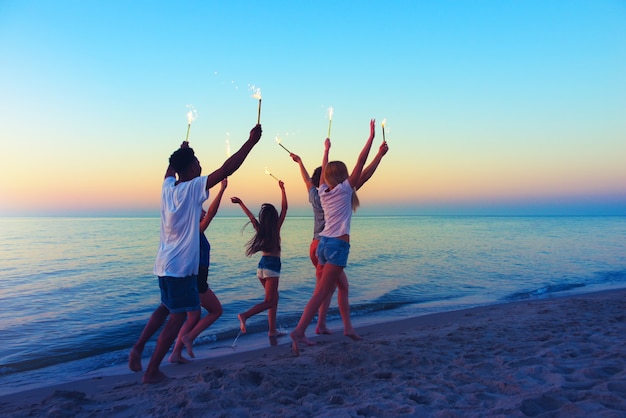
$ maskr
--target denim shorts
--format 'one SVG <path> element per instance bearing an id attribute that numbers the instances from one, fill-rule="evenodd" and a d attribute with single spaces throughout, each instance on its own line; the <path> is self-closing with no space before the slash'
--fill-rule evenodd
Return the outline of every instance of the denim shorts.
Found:
<path id="1" fill-rule="evenodd" d="M 278 277 L 280 276 L 281 266 L 281 261 L 279 257 L 271 256 L 262 256 L 258 264 L 257 269 L 257 275 L 259 278 Z"/>
<path id="2" fill-rule="evenodd" d="M 197 275 L 181 277 L 159 276 L 159 285 L 161 292 L 161 301 L 168 309 L 172 313 L 176 313 L 194 311 L 200 309 L 200 303 L 197 284 Z"/>
<path id="3" fill-rule="evenodd" d="M 338 238 L 326 237 L 320 236 L 320 240 L 317 248 L 318 264 L 323 265 L 327 263 L 346 268 L 350 246 L 351 244 Z"/>

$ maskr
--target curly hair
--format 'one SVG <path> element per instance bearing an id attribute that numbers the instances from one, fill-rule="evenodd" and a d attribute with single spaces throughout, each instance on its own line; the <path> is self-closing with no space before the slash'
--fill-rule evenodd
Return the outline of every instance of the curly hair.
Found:
<path id="1" fill-rule="evenodd" d="M 277 210 L 272 204 L 264 203 L 261 207 L 258 218 L 258 228 L 254 236 L 250 239 L 246 245 L 246 255 L 250 256 L 259 251 L 268 252 L 280 251 L 280 232 L 278 222 L 279 216 Z"/>
<path id="2" fill-rule="evenodd" d="M 174 169 L 178 173 L 185 170 L 195 159 L 195 154 L 192 148 L 180 148 L 171 154 L 169 159 L 169 163 Z"/>

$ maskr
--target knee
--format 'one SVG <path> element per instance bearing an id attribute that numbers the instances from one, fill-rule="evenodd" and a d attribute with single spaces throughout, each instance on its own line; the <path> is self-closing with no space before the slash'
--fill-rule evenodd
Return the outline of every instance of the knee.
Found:
<path id="1" fill-rule="evenodd" d="M 275 294 L 271 295 L 269 299 L 267 300 L 267 304 L 272 308 L 277 306 L 278 304 L 279 298 L 279 294 L 277 291 Z"/>

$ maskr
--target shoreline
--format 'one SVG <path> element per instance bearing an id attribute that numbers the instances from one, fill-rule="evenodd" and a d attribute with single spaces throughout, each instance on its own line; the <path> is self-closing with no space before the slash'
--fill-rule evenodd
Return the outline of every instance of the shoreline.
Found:
<path id="1" fill-rule="evenodd" d="M 156 385 L 141 385 L 142 372 L 100 376 L 0 396 L 0 404 L 5 416 L 51 415 L 63 413 L 74 416 L 207 416 L 218 411 L 225 416 L 307 415 L 436 416 L 540 416 L 544 414 L 575 416 L 624 416 L 626 408 L 626 288 L 532 300 L 525 300 L 431 314 L 355 328 L 364 340 L 355 342 L 343 336 L 340 327 L 333 335 L 315 336 L 313 325 L 308 328 L 309 338 L 317 342 L 316 346 L 302 348 L 299 358 L 292 353 L 289 335 L 279 339 L 278 345 L 195 360 L 183 365 L 163 364 L 162 370 L 171 379 Z"/>

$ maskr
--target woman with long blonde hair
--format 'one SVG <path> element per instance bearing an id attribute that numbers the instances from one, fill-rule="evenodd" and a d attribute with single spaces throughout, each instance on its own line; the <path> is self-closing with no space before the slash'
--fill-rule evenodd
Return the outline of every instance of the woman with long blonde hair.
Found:
<path id="1" fill-rule="evenodd" d="M 293 341 L 292 348 L 295 353 L 299 355 L 299 344 L 313 345 L 314 343 L 306 338 L 305 333 L 307 327 L 323 302 L 338 287 L 338 303 L 344 327 L 344 334 L 354 340 L 362 339 L 352 327 L 348 297 L 348 290 L 349 286 L 347 277 L 343 272 L 347 262 L 350 245 L 350 226 L 352 214 L 360 204 L 354 190 L 362 185 L 361 176 L 375 136 L 375 122 L 372 118 L 370 122 L 370 135 L 363 148 L 351 173 L 342 161 L 328 161 L 328 155 L 331 144 L 329 137 L 325 141 L 325 148 L 323 158 L 321 179 L 318 191 L 324 213 L 325 223 L 324 229 L 320 234 L 320 240 L 317 251 L 318 261 L 323 267 L 321 278 L 317 281 L 314 293 L 305 308 L 297 326 L 290 334 Z"/>

